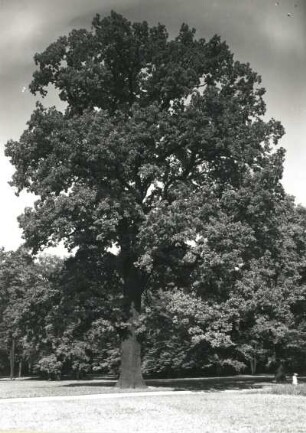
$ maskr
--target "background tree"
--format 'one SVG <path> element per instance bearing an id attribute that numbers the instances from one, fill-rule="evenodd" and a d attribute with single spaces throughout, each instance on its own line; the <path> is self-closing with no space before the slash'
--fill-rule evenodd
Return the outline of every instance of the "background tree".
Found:
<path id="1" fill-rule="evenodd" d="M 27 245 L 35 251 L 63 240 L 68 249 L 77 248 L 76 258 L 81 256 L 85 267 L 87 257 L 102 265 L 107 263 L 123 296 L 119 303 L 126 326 L 121 329 L 121 365 L 120 386 L 134 387 L 143 385 L 140 366 L 140 349 L 137 333 L 142 294 L 149 290 L 170 290 L 174 286 L 187 292 L 191 290 L 214 307 L 222 300 L 226 299 L 240 277 L 236 269 L 240 264 L 251 267 L 250 261 L 263 255 L 272 238 L 275 204 L 286 196 L 280 184 L 284 151 L 272 149 L 284 132 L 278 121 L 263 121 L 265 109 L 261 79 L 248 65 L 235 61 L 227 45 L 216 36 L 208 41 L 195 39 L 195 30 L 183 24 L 177 37 L 171 41 L 164 26 L 149 27 L 146 22 L 133 24 L 113 11 L 110 16 L 102 19 L 96 15 L 91 30 L 75 30 L 53 43 L 42 53 L 35 56 L 36 68 L 30 90 L 45 95 L 50 84 L 58 90 L 59 97 L 68 104 L 64 113 L 38 104 L 20 140 L 7 143 L 6 152 L 16 169 L 12 183 L 19 191 L 25 189 L 39 196 L 33 208 L 26 210 L 20 221 Z M 111 299 L 113 284 L 108 288 L 102 285 Z M 117 253 L 111 254 L 115 245 Z"/>
<path id="2" fill-rule="evenodd" d="M 7 355 L 10 354 L 10 375 L 12 379 L 16 372 L 15 366 L 17 359 L 19 362 L 19 375 L 21 372 L 23 361 L 28 365 L 26 367 L 29 371 L 29 365 L 33 364 L 33 358 L 37 351 L 37 346 L 44 338 L 45 315 L 51 309 L 53 304 L 52 299 L 51 274 L 54 269 L 58 267 L 59 259 L 55 258 L 41 259 L 40 262 L 35 262 L 29 253 L 22 247 L 15 252 L 2 250 L 0 253 L 0 292 L 1 300 L 0 331 L 2 346 L 6 348 Z M 49 305 L 45 302 L 47 297 Z"/>
<path id="3" fill-rule="evenodd" d="M 288 367 L 293 368 L 297 352 L 292 350 L 295 338 L 293 336 L 298 334 L 296 308 L 304 310 L 306 291 L 304 276 L 305 262 L 305 233 L 302 212 L 294 206 L 292 197 L 285 197 L 285 199 L 277 201 L 273 218 L 270 219 L 270 230 L 263 226 L 266 238 L 266 244 L 261 241 L 265 248 L 258 257 L 254 256 L 248 264 L 244 264 L 239 270 L 241 277 L 237 283 L 228 301 L 228 305 L 233 307 L 238 306 L 239 317 L 233 338 L 237 345 L 238 350 L 251 364 L 251 369 L 255 372 L 257 363 L 264 365 L 279 365 L 279 363 L 286 362 Z M 305 340 L 301 332 L 299 341 Z M 299 345 L 302 352 L 304 343 Z"/>
<path id="4" fill-rule="evenodd" d="M 86 258 L 86 266 L 84 270 L 84 259 L 79 255 L 75 258 L 68 258 L 54 279 L 53 285 L 56 295 L 53 299 L 53 305 L 44 317 L 45 338 L 41 344 L 36 343 L 40 350 L 40 358 L 36 367 L 37 371 L 46 372 L 53 375 L 62 373 L 69 374 L 73 371 L 74 377 L 79 378 L 83 375 L 93 370 L 102 369 L 101 363 L 105 362 L 105 355 L 103 349 L 104 344 L 109 331 L 108 327 L 112 324 L 112 337 L 120 328 L 120 315 L 118 311 L 120 302 L 120 295 L 117 288 L 118 284 L 114 276 L 110 274 L 106 263 L 91 261 L 89 257 Z M 107 290 L 111 291 L 107 296 Z"/>
<path id="5" fill-rule="evenodd" d="M 28 288 L 35 284 L 35 279 L 32 264 L 32 258 L 22 250 L 15 252 L 6 252 L 1 249 L 0 262 L 0 284 L 1 290 L 0 294 L 1 298 L 1 316 L 0 329 L 2 345 L 5 349 L 6 355 L 9 360 L 10 368 L 10 376 L 12 380 L 15 376 L 15 369 L 16 353 L 21 361 L 23 356 L 22 349 L 22 343 L 21 341 L 23 332 L 21 322 L 21 317 L 25 308 L 24 302 L 25 294 Z"/>
<path id="6" fill-rule="evenodd" d="M 295 207 L 291 197 L 269 198 L 269 207 L 263 199 L 268 190 L 261 188 L 254 194 L 259 183 L 250 185 L 252 189 L 241 188 L 238 194 L 224 194 L 218 205 L 222 212 L 215 207 L 214 217 L 203 225 L 201 238 L 194 242 L 192 253 L 183 257 L 191 262 L 198 258 L 199 264 L 192 271 L 189 291 L 183 290 L 168 282 L 168 289 L 154 299 L 155 307 L 150 300 L 146 320 L 152 321 L 149 342 L 145 342 L 145 368 L 153 371 L 155 362 L 160 372 L 177 375 L 180 370 L 198 372 L 202 369 L 218 372 L 239 371 L 248 367 L 255 374 L 257 364 L 261 371 L 286 363 L 288 367 L 301 370 L 305 368 L 300 361 L 305 348 L 304 322 L 306 289 L 305 282 L 305 234 L 304 209 Z M 257 227 L 264 232 L 265 236 L 255 231 Z M 152 233 L 157 233 L 156 227 L 152 227 Z"/>

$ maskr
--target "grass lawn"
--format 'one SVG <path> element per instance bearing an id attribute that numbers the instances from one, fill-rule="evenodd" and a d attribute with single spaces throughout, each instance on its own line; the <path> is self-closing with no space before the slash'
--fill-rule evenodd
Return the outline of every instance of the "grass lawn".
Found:
<path id="1" fill-rule="evenodd" d="M 125 390 L 116 389 L 115 385 L 116 381 L 107 379 L 83 380 L 78 381 L 74 380 L 52 381 L 25 379 L 17 379 L 12 381 L 7 379 L 0 379 L 0 400 L 4 398 L 31 397 L 60 396 L 78 395 L 125 392 Z M 216 391 L 248 389 L 255 389 L 270 385 L 273 376 L 235 376 L 233 377 L 207 378 L 185 379 L 152 379 L 146 381 L 148 386 L 147 392 L 159 390 L 179 390 L 202 391 L 207 391 L 211 392 Z M 128 391 L 133 393 L 133 390 Z"/>
<path id="2" fill-rule="evenodd" d="M 255 393 L 242 393 L 236 391 L 232 393 L 220 392 L 205 393 L 199 392 L 187 395 L 174 394 L 169 396 L 159 396 L 153 395 L 113 398 L 103 399 L 41 402 L 33 401 L 14 403 L 0 402 L 1 415 L 0 422 L 0 431 L 47 432 L 119 433 L 123 432 L 128 433 L 144 432 L 149 433 L 229 433 L 294 433 L 305 432 L 306 419 L 305 402 L 304 398 L 297 397 Z"/>
<path id="3" fill-rule="evenodd" d="M 306 384 L 304 383 L 305 384 L 300 384 L 297 386 L 293 386 L 290 384 L 281 384 L 273 386 L 269 391 L 273 394 L 284 395 L 306 396 Z"/>
<path id="4" fill-rule="evenodd" d="M 253 378 L 253 383 L 256 387 L 267 386 L 266 391 L 255 389 L 251 390 L 251 378 L 202 379 L 202 386 L 196 386 L 199 381 L 194 380 L 180 381 L 151 381 L 151 385 L 145 395 L 126 396 L 113 394 L 118 391 L 113 386 L 114 382 L 106 381 L 76 382 L 69 381 L 55 382 L 20 380 L 12 381 L 0 379 L 0 432 L 11 432 L 76 433 L 80 432 L 93 433 L 190 433 L 306 433 L 306 398 L 292 395 L 271 394 L 271 384 Z M 80 394 L 106 394 L 71 400 L 55 400 L 45 401 L 37 399 L 33 400 L 9 401 L 3 397 L 75 395 Z M 150 391 L 170 389 L 179 390 L 191 388 L 191 383 L 197 391 L 189 394 L 181 394 L 175 391 L 170 395 L 150 395 Z M 282 385 L 288 392 L 290 385 Z"/>

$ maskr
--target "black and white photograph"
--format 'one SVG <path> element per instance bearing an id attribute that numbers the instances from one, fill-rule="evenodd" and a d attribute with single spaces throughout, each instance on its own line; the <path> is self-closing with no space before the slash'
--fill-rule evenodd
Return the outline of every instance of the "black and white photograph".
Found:
<path id="1" fill-rule="evenodd" d="M 0 433 L 303 433 L 306 428 L 306 0 L 0 0 Z"/>

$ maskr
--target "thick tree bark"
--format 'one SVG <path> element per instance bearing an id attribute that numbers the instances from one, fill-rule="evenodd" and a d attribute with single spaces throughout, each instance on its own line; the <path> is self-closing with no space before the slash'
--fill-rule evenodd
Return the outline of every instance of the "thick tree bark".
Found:
<path id="1" fill-rule="evenodd" d="M 275 381 L 278 383 L 286 382 L 287 381 L 285 368 L 283 362 L 280 362 L 275 374 Z"/>
<path id="2" fill-rule="evenodd" d="M 137 339 L 133 322 L 138 318 L 138 313 L 133 304 L 131 307 L 131 313 L 130 322 L 127 334 L 121 343 L 121 363 L 120 376 L 118 381 L 117 386 L 121 388 L 145 388 L 146 386 L 142 375 L 141 366 L 141 348 L 140 344 Z"/>
<path id="3" fill-rule="evenodd" d="M 124 276 L 125 282 L 124 292 L 125 302 L 125 310 L 128 323 L 128 327 L 121 340 L 121 361 L 120 374 L 117 386 L 121 388 L 145 388 L 146 385 L 142 375 L 141 366 L 141 347 L 139 341 L 138 343 L 135 327 L 135 322 L 137 321 L 141 308 L 141 298 L 142 292 L 141 279 L 139 276 L 138 270 L 128 261 L 128 268 L 125 268 Z"/>
<path id="4" fill-rule="evenodd" d="M 12 338 L 10 352 L 10 379 L 12 380 L 14 377 L 14 373 L 15 355 L 15 340 L 16 339 Z"/>

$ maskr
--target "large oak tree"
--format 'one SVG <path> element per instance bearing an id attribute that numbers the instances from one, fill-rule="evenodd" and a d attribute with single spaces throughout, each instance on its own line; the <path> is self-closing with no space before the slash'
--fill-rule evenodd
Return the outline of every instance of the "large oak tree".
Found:
<path id="1" fill-rule="evenodd" d="M 67 104 L 64 113 L 54 107 L 46 108 L 39 102 L 19 141 L 10 141 L 5 149 L 16 169 L 12 183 L 19 192 L 25 189 L 39 197 L 33 208 L 27 209 L 20 219 L 27 245 L 35 251 L 63 240 L 69 250 L 77 248 L 77 254 L 106 266 L 117 279 L 117 286 L 122 292 L 122 309 L 127 325 L 121 329 L 121 371 L 119 383 L 122 387 L 142 386 L 140 348 L 135 330 L 144 290 L 177 287 L 195 290 L 202 295 L 218 298 L 223 289 L 227 290 L 238 277 L 234 269 L 261 254 L 269 243 L 275 202 L 284 198 L 284 192 L 279 182 L 282 174 L 283 150 L 273 148 L 283 134 L 283 129 L 279 122 L 263 120 L 265 109 L 261 79 L 248 65 L 235 61 L 227 45 L 216 36 L 210 40 L 196 39 L 194 30 L 183 24 L 176 38 L 170 41 L 165 26 L 150 27 L 146 22 L 133 24 L 113 11 L 107 18 L 95 17 L 90 30 L 74 30 L 67 36 L 61 37 L 35 57 L 36 68 L 30 88 L 34 94 L 46 95 L 51 84 L 58 92 L 59 98 Z M 224 256 L 213 245 L 223 247 Z"/>

